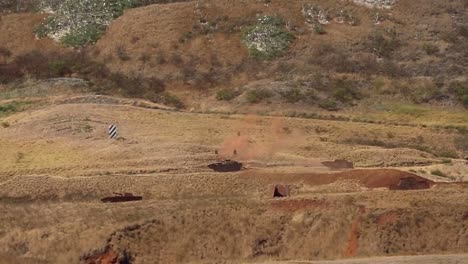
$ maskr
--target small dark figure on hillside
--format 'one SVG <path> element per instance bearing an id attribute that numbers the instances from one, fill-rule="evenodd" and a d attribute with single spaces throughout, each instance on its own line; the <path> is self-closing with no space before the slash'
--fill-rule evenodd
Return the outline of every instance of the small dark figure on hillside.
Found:
<path id="1" fill-rule="evenodd" d="M 237 150 L 235 148 L 233 151 L 233 155 L 236 156 L 237 154 Z"/>
<path id="2" fill-rule="evenodd" d="M 218 150 L 215 150 L 215 154 L 218 155 L 219 154 Z"/>
<path id="3" fill-rule="evenodd" d="M 241 136 L 241 132 L 237 132 L 237 135 L 240 136 Z"/>

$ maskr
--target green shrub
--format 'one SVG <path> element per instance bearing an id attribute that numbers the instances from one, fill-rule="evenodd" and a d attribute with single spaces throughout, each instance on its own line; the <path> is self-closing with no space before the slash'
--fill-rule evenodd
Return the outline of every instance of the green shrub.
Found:
<path id="1" fill-rule="evenodd" d="M 433 175 L 442 177 L 446 177 L 448 176 L 441 171 L 437 169 L 436 170 L 432 170 L 431 173 Z"/>
<path id="2" fill-rule="evenodd" d="M 292 103 L 296 103 L 304 99 L 305 97 L 305 96 L 300 89 L 296 88 L 291 89 L 285 90 L 280 92 L 280 94 L 287 102 Z"/>
<path id="3" fill-rule="evenodd" d="M 423 46 L 423 50 L 429 55 L 433 55 L 438 53 L 439 51 L 439 47 L 433 44 L 427 43 L 426 42 Z"/>
<path id="4" fill-rule="evenodd" d="M 456 137 L 455 136 L 454 143 L 456 148 L 461 151 L 468 153 L 468 133 L 463 133 L 465 134 L 460 135 Z"/>
<path id="5" fill-rule="evenodd" d="M 218 91 L 216 95 L 216 99 L 222 101 L 230 101 L 240 95 L 241 94 L 237 91 L 230 89 L 223 89 L 219 91 Z"/>
<path id="6" fill-rule="evenodd" d="M 90 26 L 83 27 L 72 31 L 61 38 L 61 42 L 66 46 L 73 47 L 78 47 L 83 46 L 89 44 L 93 44 L 103 35 L 105 31 L 105 27 L 100 25 L 88 25 Z"/>
<path id="7" fill-rule="evenodd" d="M 243 34 L 243 42 L 249 50 L 252 57 L 263 59 L 272 59 L 284 53 L 289 47 L 295 38 L 293 34 L 287 31 L 284 27 L 284 22 L 280 17 L 272 16 L 262 16 L 257 19 L 257 24 L 246 29 Z"/>
<path id="8" fill-rule="evenodd" d="M 163 92 L 165 93 L 162 93 L 161 98 L 162 103 L 169 106 L 172 106 L 178 109 L 181 109 L 185 107 L 184 103 L 176 96 L 167 92 Z"/>
<path id="9" fill-rule="evenodd" d="M 51 0 L 44 0 L 42 5 L 43 10 L 51 9 L 53 11 L 40 27 L 36 27 L 36 34 L 40 37 L 48 36 L 58 40 L 67 46 L 77 47 L 95 43 L 101 37 L 109 23 L 115 18 L 122 15 L 124 9 L 134 5 L 133 0 L 83 0 L 79 1 L 73 0 L 65 0 L 58 4 Z"/>
<path id="10" fill-rule="evenodd" d="M 466 108 L 468 108 L 468 83 L 464 83 L 457 81 L 453 81 L 455 82 L 450 83 L 449 87 L 449 91 L 455 94 L 455 95 Z"/>
<path id="11" fill-rule="evenodd" d="M 334 86 L 333 97 L 340 102 L 345 103 L 349 103 L 356 99 L 360 99 L 362 97 L 361 96 L 357 89 L 357 86 L 353 81 L 345 79 L 339 79 L 335 81 Z"/>
<path id="12" fill-rule="evenodd" d="M 337 102 L 331 99 L 327 99 L 320 102 L 319 103 L 319 107 L 320 107 L 329 111 L 338 111 L 340 109 Z"/>
<path id="13" fill-rule="evenodd" d="M 442 151 L 438 153 L 437 152 L 437 156 L 441 157 L 446 158 L 456 159 L 459 158 L 458 154 L 456 152 L 452 151 L 449 151 L 445 150 L 443 151 Z"/>
<path id="14" fill-rule="evenodd" d="M 393 53 L 395 51 L 400 47 L 400 41 L 397 34 L 395 30 L 390 30 L 382 31 L 378 30 L 371 33 L 368 37 L 366 45 L 370 51 L 377 55 L 377 56 L 386 58 L 390 57 Z"/>
<path id="15" fill-rule="evenodd" d="M 326 31 L 324 27 L 320 24 L 316 24 L 314 26 L 313 25 L 314 33 L 318 35 L 322 35 L 326 34 Z"/>
<path id="16" fill-rule="evenodd" d="M 26 106 L 30 104 L 30 102 L 20 102 L 15 101 L 1 105 L 0 106 L 0 116 L 10 115 L 11 114 L 24 110 Z"/>
<path id="17" fill-rule="evenodd" d="M 267 99 L 273 96 L 272 92 L 268 90 L 264 89 L 258 89 L 254 90 L 251 90 L 247 92 L 247 101 L 250 103 L 259 103 L 266 99 Z"/>
<path id="18" fill-rule="evenodd" d="M 461 97 L 461 101 L 465 108 L 468 108 L 468 95 L 465 95 Z"/>

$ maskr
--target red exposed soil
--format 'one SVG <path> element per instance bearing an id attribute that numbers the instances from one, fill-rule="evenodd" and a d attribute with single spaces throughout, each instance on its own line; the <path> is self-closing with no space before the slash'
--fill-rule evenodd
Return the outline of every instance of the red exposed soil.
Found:
<path id="1" fill-rule="evenodd" d="M 330 207 L 330 205 L 327 201 L 323 200 L 310 200 L 303 199 L 299 200 L 287 200 L 277 201 L 272 204 L 273 209 L 289 212 L 294 212 L 306 209 L 314 208 L 321 209 L 326 209 Z"/>
<path id="2" fill-rule="evenodd" d="M 344 255 L 346 257 L 352 257 L 356 256 L 358 251 L 359 245 L 359 239 L 360 235 L 359 230 L 360 217 L 364 214 L 366 213 L 366 209 L 364 206 L 360 206 L 359 209 L 359 214 L 354 221 L 351 226 L 348 240 L 347 247 L 345 250 Z"/>
<path id="3" fill-rule="evenodd" d="M 344 253 L 345 258 L 346 257 L 352 257 L 356 256 L 359 245 L 358 246 L 359 235 L 358 230 L 359 222 L 360 222 L 359 218 L 360 217 L 356 218 L 351 227 L 349 235 L 347 247 Z"/>
<path id="4" fill-rule="evenodd" d="M 385 169 L 365 170 L 359 169 L 357 170 L 353 170 L 330 174 L 306 173 L 297 174 L 289 173 L 270 173 L 250 171 L 244 173 L 245 176 L 258 178 L 266 183 L 270 183 L 281 181 L 290 183 L 301 182 L 313 186 L 326 185 L 341 180 L 349 180 L 358 181 L 363 186 L 367 188 L 388 188 L 398 185 L 402 179 L 411 177 L 415 179 L 419 182 L 427 183 L 428 187 L 432 186 L 434 182 L 410 173 L 392 169 Z"/>

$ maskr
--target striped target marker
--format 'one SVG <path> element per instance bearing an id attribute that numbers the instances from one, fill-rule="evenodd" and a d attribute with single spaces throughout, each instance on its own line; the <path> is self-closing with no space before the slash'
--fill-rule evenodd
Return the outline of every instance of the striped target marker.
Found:
<path id="1" fill-rule="evenodd" d="M 108 129 L 109 140 L 110 139 L 116 139 L 117 137 L 117 126 L 115 125 L 110 125 Z"/>

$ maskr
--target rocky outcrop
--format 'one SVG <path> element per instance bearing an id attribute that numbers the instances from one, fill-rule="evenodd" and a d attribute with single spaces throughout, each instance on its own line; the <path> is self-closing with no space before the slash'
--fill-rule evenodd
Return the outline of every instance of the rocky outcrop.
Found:
<path id="1" fill-rule="evenodd" d="M 372 7 L 383 8 L 391 8 L 392 6 L 396 1 L 397 0 L 354 0 L 355 3 L 361 4 Z"/>

